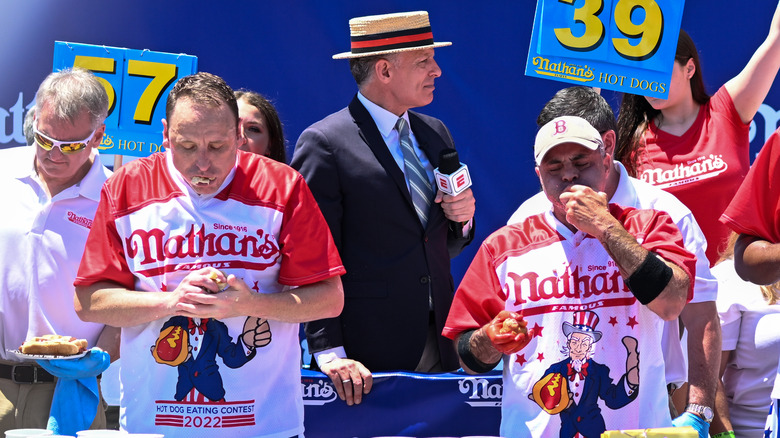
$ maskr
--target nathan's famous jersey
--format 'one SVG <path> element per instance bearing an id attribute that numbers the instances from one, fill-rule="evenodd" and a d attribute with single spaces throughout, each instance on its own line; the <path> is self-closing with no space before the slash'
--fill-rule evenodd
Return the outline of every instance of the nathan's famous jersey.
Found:
<path id="1" fill-rule="evenodd" d="M 502 406 L 501 436 L 518 437 L 598 436 L 605 430 L 670 426 L 661 341 L 664 320 L 637 301 L 626 285 L 616 265 L 598 240 L 582 232 L 572 233 L 548 212 L 530 217 L 517 224 L 504 227 L 487 238 L 480 248 L 457 291 L 444 331 L 451 339 L 463 331 L 482 327 L 503 309 L 521 312 L 534 336 L 530 343 L 518 353 L 504 356 L 504 388 Z M 611 203 L 610 211 L 644 248 L 679 266 L 693 279 L 695 273 L 695 257 L 684 249 L 680 232 L 666 213 L 620 207 Z"/>
<path id="2" fill-rule="evenodd" d="M 217 195 L 202 198 L 192 192 L 165 153 L 134 161 L 120 169 L 104 187 L 76 284 L 85 285 L 108 280 L 139 291 L 173 291 L 188 273 L 209 265 L 238 277 L 258 293 L 269 294 L 323 280 L 344 272 L 327 226 L 302 177 L 292 169 L 267 158 L 239 151 L 236 166 Z M 122 329 L 121 348 L 121 427 L 131 432 L 160 432 L 168 436 L 245 436 L 288 437 L 303 433 L 303 408 L 300 384 L 300 351 L 297 324 L 243 316 L 217 320 L 176 316 Z"/>

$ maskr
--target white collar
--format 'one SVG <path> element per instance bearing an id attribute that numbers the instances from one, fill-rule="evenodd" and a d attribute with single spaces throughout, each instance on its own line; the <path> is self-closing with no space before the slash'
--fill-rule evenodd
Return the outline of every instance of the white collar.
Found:
<path id="1" fill-rule="evenodd" d="M 362 103 L 373 119 L 379 131 L 385 138 L 389 137 L 395 126 L 399 117 L 391 112 L 385 109 L 371 101 L 359 92 L 357 94 L 358 100 Z M 409 120 L 408 111 L 401 116 L 401 117 L 405 119 L 408 125 L 411 127 Z"/>

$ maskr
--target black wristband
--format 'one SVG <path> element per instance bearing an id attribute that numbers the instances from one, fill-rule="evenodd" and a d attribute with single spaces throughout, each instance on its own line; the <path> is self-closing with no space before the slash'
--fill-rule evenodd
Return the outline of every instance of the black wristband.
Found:
<path id="1" fill-rule="evenodd" d="M 629 278 L 625 282 L 635 297 L 639 300 L 641 304 L 646 305 L 653 301 L 664 289 L 670 281 L 673 275 L 673 270 L 655 254 L 649 251 L 643 262 Z"/>
<path id="2" fill-rule="evenodd" d="M 459 356 L 464 365 L 470 370 L 476 373 L 484 373 L 494 369 L 501 359 L 492 364 L 485 364 L 474 356 L 470 347 L 470 340 L 473 334 L 477 330 L 471 330 L 462 333 L 458 339 L 457 350 Z"/>

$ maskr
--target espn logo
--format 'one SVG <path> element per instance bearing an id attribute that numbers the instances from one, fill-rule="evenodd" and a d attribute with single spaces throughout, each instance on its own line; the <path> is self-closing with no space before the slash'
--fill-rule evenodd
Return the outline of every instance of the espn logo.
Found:
<path id="1" fill-rule="evenodd" d="M 450 174 L 444 174 L 435 169 L 434 172 L 437 185 L 440 191 L 453 196 L 460 194 L 471 186 L 472 182 L 466 165 L 461 165 L 456 171 Z"/>

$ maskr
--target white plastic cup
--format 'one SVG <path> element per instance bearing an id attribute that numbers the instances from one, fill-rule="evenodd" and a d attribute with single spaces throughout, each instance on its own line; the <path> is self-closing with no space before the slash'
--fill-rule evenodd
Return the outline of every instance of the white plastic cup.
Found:
<path id="1" fill-rule="evenodd" d="M 78 431 L 76 436 L 80 438 L 102 438 L 106 437 L 115 438 L 120 438 L 128 435 L 127 432 L 111 429 L 94 429 L 90 430 L 86 430 Z"/>
<path id="2" fill-rule="evenodd" d="M 48 436 L 53 435 L 52 431 L 46 429 L 28 428 L 23 428 L 17 429 L 8 430 L 4 433 L 6 438 L 23 438 L 39 436 Z"/>

